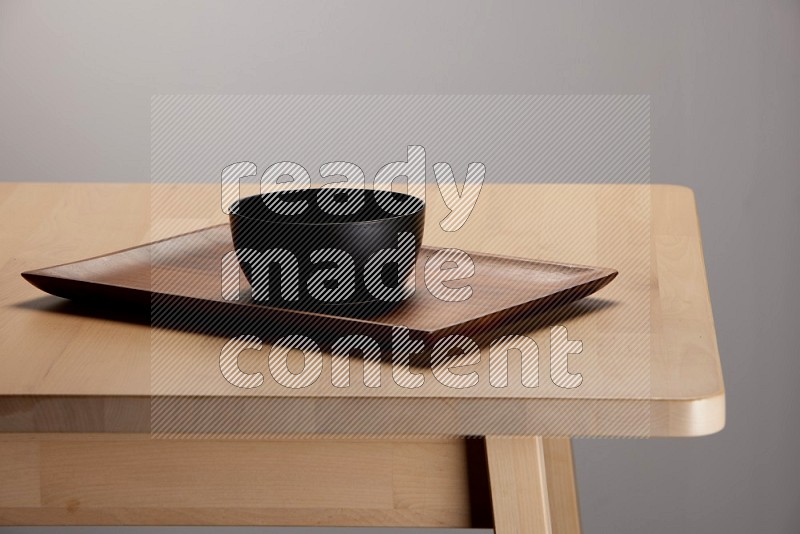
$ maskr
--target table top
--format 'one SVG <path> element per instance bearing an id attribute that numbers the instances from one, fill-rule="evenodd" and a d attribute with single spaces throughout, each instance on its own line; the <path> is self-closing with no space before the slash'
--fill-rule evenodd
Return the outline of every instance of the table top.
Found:
<path id="1" fill-rule="evenodd" d="M 477 341 L 482 349 L 480 362 L 470 367 L 480 378 L 475 388 L 443 388 L 426 370 L 426 387 L 407 389 L 392 381 L 391 362 L 382 362 L 380 389 L 359 384 L 361 371 L 351 364 L 351 388 L 331 387 L 331 355 L 323 354 L 323 368 L 329 376 L 300 391 L 268 386 L 255 391 L 237 388 L 226 382 L 219 368 L 220 349 L 228 339 L 180 329 L 155 329 L 126 310 L 78 305 L 41 292 L 21 279 L 20 272 L 99 255 L 227 221 L 219 206 L 219 185 L 173 184 L 6 184 L 0 184 L 0 202 L 4 215 L 0 242 L 0 432 L 62 432 L 153 431 L 154 399 L 188 402 L 179 409 L 198 412 L 197 402 L 229 403 L 231 410 L 268 414 L 270 432 L 335 435 L 355 433 L 369 435 L 423 434 L 609 436 L 692 436 L 716 432 L 724 426 L 724 387 L 705 272 L 700 233 L 693 195 L 688 188 L 662 185 L 486 184 L 467 223 L 457 232 L 444 232 L 438 224 L 449 212 L 435 186 L 427 191 L 425 244 L 466 250 L 615 268 L 620 272 L 616 280 L 593 296 L 552 313 L 525 319 Z M 539 387 L 521 384 L 517 361 L 510 351 L 506 388 L 491 386 L 488 346 L 501 335 L 526 335 L 539 345 Z M 566 326 L 569 338 L 583 342 L 582 352 L 568 356 L 569 373 L 582 375 L 579 387 L 565 388 L 553 383 L 554 367 L 548 358 L 554 325 Z M 266 350 L 240 356 L 241 368 L 266 372 Z M 382 422 L 368 421 L 367 412 L 378 404 L 384 409 Z M 162 371 L 167 361 L 170 374 L 186 379 L 165 382 Z"/>

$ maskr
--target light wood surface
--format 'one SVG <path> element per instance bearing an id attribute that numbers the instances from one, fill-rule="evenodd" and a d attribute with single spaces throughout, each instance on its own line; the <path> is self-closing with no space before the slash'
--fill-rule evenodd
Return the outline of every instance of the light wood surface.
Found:
<path id="1" fill-rule="evenodd" d="M 570 360 L 570 370 L 582 373 L 585 382 L 575 390 L 556 387 L 548 378 L 547 360 L 541 359 L 541 387 L 524 389 L 511 373 L 507 389 L 490 388 L 487 357 L 475 367 L 482 379 L 476 388 L 455 391 L 448 388 L 410 390 L 393 386 L 373 391 L 365 387 L 333 388 L 321 381 L 294 398 L 329 420 L 295 429 L 302 433 L 350 433 L 359 421 L 335 419 L 336 413 L 357 413 L 375 398 L 418 397 L 420 413 L 441 413 L 443 407 L 464 425 L 435 425 L 443 434 L 466 428 L 476 435 L 495 433 L 494 414 L 512 414 L 516 419 L 507 425 L 526 435 L 657 436 L 687 436 L 713 433 L 724 426 L 724 391 L 692 191 L 674 186 L 533 185 L 486 185 L 470 220 L 459 232 L 445 234 L 437 225 L 447 212 L 435 189 L 429 191 L 425 244 L 517 256 L 617 268 L 621 273 L 611 285 L 557 317 L 536 318 L 515 327 L 538 342 L 543 355 L 549 350 L 548 321 L 557 320 L 569 328 L 570 338 L 584 340 L 583 352 Z M 221 379 L 217 360 L 222 339 L 183 331 L 152 332 L 148 325 L 128 322 L 123 311 L 111 314 L 77 307 L 37 291 L 18 276 L 22 271 L 80 259 L 224 222 L 216 187 L 183 185 L 152 191 L 150 184 L 1 184 L 0 204 L 5 220 L 0 230 L 0 355 L 4 371 L 0 376 L 0 430 L 9 432 L 52 431 L 149 431 L 151 396 L 173 394 L 179 396 L 202 395 L 224 401 L 245 395 Z M 192 378 L 154 392 L 151 381 L 153 343 L 169 343 L 182 348 L 170 354 L 170 366 Z M 364 429 L 380 434 L 396 433 L 406 398 L 382 427 Z M 288 396 L 284 390 L 266 387 L 247 398 L 266 403 Z"/>
<path id="2" fill-rule="evenodd" d="M 487 437 L 485 441 L 494 516 L 494 527 L 497 534 L 524 532 L 534 534 L 580 534 L 581 528 L 571 443 L 569 439 L 532 437 L 521 438 Z"/>
<path id="3" fill-rule="evenodd" d="M 86 525 L 109 524 L 142 525 L 236 525 L 465 527 L 486 528 L 493 526 L 498 534 L 514 533 L 580 534 L 580 523 L 570 443 L 568 439 L 532 438 L 441 439 L 355 440 L 158 440 L 143 434 L 6 434 L 0 434 L 0 525 Z"/>
<path id="4" fill-rule="evenodd" d="M 596 296 L 552 314 L 522 321 L 501 334 L 525 334 L 538 342 L 541 355 L 550 351 L 549 326 L 562 323 L 584 345 L 581 354 L 570 360 L 570 372 L 580 372 L 585 382 L 571 390 L 552 384 L 548 360 L 540 361 L 540 388 L 525 388 L 510 373 L 508 388 L 489 387 L 487 357 L 474 367 L 483 378 L 475 389 L 401 389 L 388 379 L 379 391 L 359 386 L 335 389 L 321 381 L 297 396 L 272 387 L 248 395 L 219 379 L 218 356 L 222 338 L 178 329 L 154 329 L 131 312 L 78 306 L 38 292 L 19 277 L 21 271 L 77 260 L 225 222 L 215 187 L 88 184 L 0 184 L 0 208 L 6 216 L 0 232 L 0 465 L 0 524 L 206 524 L 496 527 L 496 532 L 580 533 L 580 522 L 571 445 L 566 436 L 691 436 L 715 432 L 724 426 L 724 391 L 693 196 L 688 189 L 664 186 L 536 185 L 486 185 L 469 223 L 457 233 L 445 234 L 437 225 L 447 212 L 434 190 L 429 190 L 425 242 L 429 245 L 619 269 L 619 277 Z M 153 409 L 163 400 L 189 414 L 226 409 L 278 422 L 258 433 L 259 439 L 151 439 Z M 264 430 L 335 439 L 264 438 Z M 378 400 L 382 407 L 380 425 L 363 423 Z M 483 441 L 431 437 L 435 435 L 490 435 Z M 239 360 L 245 368 L 258 369 L 261 362 L 251 354 Z M 205 418 L 189 419 L 195 433 Z M 175 375 L 160 373 L 165 362 Z M 159 351 L 165 346 L 180 347 L 165 354 Z M 484 349 L 493 338 L 478 339 Z M 361 431 L 373 439 L 354 438 Z"/>
<path id="5" fill-rule="evenodd" d="M 553 534 L 580 534 L 581 528 L 579 505 L 576 479 L 571 440 L 564 438 L 543 438 L 543 449 L 545 461 L 545 470 L 552 527 Z"/>
<path id="6" fill-rule="evenodd" d="M 547 482 L 543 439 L 539 437 L 530 438 L 486 438 L 486 445 L 492 495 L 492 502 L 495 521 L 495 533 L 500 534 L 509 534 L 523 532 L 534 534 L 553 534 Z"/>
<path id="7" fill-rule="evenodd" d="M 485 485 L 486 481 L 470 475 L 466 440 L 329 441 L 156 440 L 142 434 L 0 434 L 0 525 L 87 525 L 110 524 L 139 525 L 238 525 L 491 527 L 472 518 L 487 515 L 479 510 L 490 503 L 470 502 L 470 484 Z"/>

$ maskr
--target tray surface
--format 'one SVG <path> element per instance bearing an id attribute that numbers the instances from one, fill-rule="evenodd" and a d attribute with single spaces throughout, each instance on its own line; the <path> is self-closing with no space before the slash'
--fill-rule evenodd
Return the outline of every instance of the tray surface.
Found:
<path id="1" fill-rule="evenodd" d="M 323 327 L 344 328 L 355 331 L 389 331 L 394 326 L 404 326 L 417 335 L 432 336 L 456 331 L 466 333 L 491 327 L 528 313 L 539 312 L 574 301 L 595 292 L 610 282 L 618 272 L 612 269 L 506 257 L 482 253 L 468 252 L 475 265 L 475 274 L 471 278 L 451 283 L 451 287 L 472 286 L 472 296 L 466 301 L 450 302 L 437 299 L 426 288 L 424 277 L 425 262 L 438 248 L 423 246 L 417 262 L 415 295 L 391 312 L 371 317 L 358 317 L 275 308 L 252 302 L 245 278 L 241 275 L 242 298 L 237 301 L 224 300 L 221 290 L 221 258 L 233 248 L 228 225 L 220 225 L 156 242 L 77 262 L 25 272 L 22 277 L 50 294 L 78 300 L 87 299 L 117 302 L 155 303 L 159 301 L 195 308 L 212 309 L 221 313 L 243 314 L 277 322 L 310 322 Z"/>

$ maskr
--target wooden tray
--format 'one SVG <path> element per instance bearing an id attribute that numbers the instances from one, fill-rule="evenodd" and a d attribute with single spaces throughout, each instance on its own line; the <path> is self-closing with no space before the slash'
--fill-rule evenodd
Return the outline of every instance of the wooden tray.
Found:
<path id="1" fill-rule="evenodd" d="M 429 339 L 448 333 L 474 334 L 533 312 L 539 312 L 577 300 L 595 292 L 610 282 L 617 274 L 616 270 L 469 252 L 475 264 L 475 276 L 458 284 L 468 283 L 474 289 L 471 298 L 461 302 L 442 301 L 430 294 L 425 286 L 424 267 L 427 258 L 439 249 L 423 246 L 417 264 L 417 283 L 415 295 L 397 308 L 385 314 L 366 318 L 274 308 L 254 303 L 247 295 L 238 301 L 225 301 L 221 295 L 221 257 L 233 248 L 228 225 L 221 225 L 98 257 L 22 273 L 26 280 L 46 292 L 69 299 L 99 301 L 117 306 L 121 304 L 149 306 L 154 324 L 190 321 L 192 327 L 207 330 L 240 326 L 240 321 L 254 321 L 263 326 L 294 327 L 293 333 L 298 333 L 297 326 L 334 331 L 340 334 L 362 333 L 382 337 L 390 333 L 393 326 L 405 326 L 413 334 Z M 242 288 L 247 290 L 245 278 L 241 276 Z"/>

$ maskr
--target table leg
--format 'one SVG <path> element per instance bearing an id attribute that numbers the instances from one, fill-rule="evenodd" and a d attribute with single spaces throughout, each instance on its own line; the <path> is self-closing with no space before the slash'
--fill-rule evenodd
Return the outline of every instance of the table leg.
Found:
<path id="1" fill-rule="evenodd" d="M 497 534 L 540 534 L 571 534 L 580 532 L 580 522 L 571 445 L 569 438 L 514 438 L 486 437 L 485 441 L 491 491 L 495 530 Z"/>

